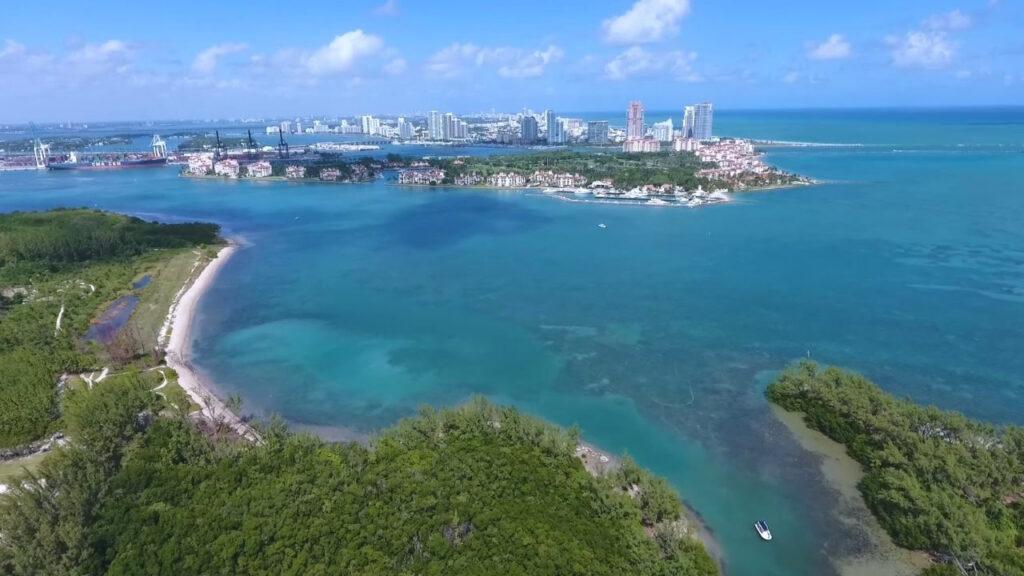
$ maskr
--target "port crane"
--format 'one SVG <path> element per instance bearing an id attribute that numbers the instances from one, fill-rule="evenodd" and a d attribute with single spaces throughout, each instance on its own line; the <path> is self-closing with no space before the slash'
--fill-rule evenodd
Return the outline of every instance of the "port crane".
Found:
<path id="1" fill-rule="evenodd" d="M 278 156 L 283 159 L 288 158 L 289 154 L 289 146 L 285 140 L 283 134 L 283 130 L 279 130 Z"/>
<path id="2" fill-rule="evenodd" d="M 246 152 L 249 159 L 252 160 L 255 158 L 256 149 L 256 145 L 251 133 L 251 128 L 247 132 L 247 147 Z"/>

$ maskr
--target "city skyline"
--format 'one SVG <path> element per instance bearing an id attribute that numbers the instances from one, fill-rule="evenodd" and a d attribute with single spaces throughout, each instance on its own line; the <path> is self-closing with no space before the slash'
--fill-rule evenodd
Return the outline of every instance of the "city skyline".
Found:
<path id="1" fill-rule="evenodd" d="M 339 7 L 314 0 L 301 11 L 283 11 L 276 3 L 254 2 L 242 7 L 183 2 L 140 9 L 127 2 L 113 0 L 105 10 L 18 4 L 6 8 L 0 31 L 1 122 L 95 121 L 396 114 L 446 109 L 463 115 L 491 109 L 514 110 L 533 105 L 560 110 L 595 111 L 618 109 L 623 101 L 641 98 L 649 110 L 673 110 L 680 99 L 695 102 L 712 100 L 723 109 L 833 107 L 1014 105 L 1024 103 L 1024 47 L 1019 39 L 1024 13 L 1018 4 L 995 0 L 916 2 L 892 6 L 875 0 L 852 6 L 821 6 L 801 0 L 785 12 L 750 2 L 712 3 L 705 0 L 610 0 L 586 4 L 574 0 L 553 5 L 527 0 L 516 10 L 485 10 L 463 0 L 434 6 L 408 0 L 362 0 Z"/>

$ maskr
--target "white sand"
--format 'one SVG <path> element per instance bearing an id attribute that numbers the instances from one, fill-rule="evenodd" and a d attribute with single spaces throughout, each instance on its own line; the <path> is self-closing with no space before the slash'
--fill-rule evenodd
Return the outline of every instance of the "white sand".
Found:
<path id="1" fill-rule="evenodd" d="M 202 415 L 212 422 L 221 421 L 242 437 L 256 442 L 260 440 L 259 435 L 237 415 L 230 411 L 218 397 L 190 361 L 190 354 L 192 341 L 191 332 L 197 304 L 204 293 L 209 288 L 220 269 L 238 249 L 238 245 L 233 242 L 221 250 L 213 260 L 203 268 L 199 275 L 178 294 L 171 306 L 165 326 L 161 331 L 160 340 L 167 339 L 166 352 L 166 364 L 178 373 L 178 383 L 196 404 L 200 406 Z M 169 328 L 169 339 L 167 334 Z"/>

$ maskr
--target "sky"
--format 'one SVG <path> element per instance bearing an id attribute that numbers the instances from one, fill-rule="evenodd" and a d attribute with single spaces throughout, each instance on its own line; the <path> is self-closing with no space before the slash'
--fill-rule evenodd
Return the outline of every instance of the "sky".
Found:
<path id="1" fill-rule="evenodd" d="M 650 111 L 709 99 L 720 109 L 832 107 L 1024 105 L 1024 0 L 755 0 L 520 0 L 505 2 L 426 0 L 177 1 L 169 2 L 52 0 L 48 2 L 5 2 L 0 12 L 0 122 L 274 118 L 311 115 L 410 114 L 436 109 L 465 114 L 492 110 L 513 112 L 526 108 L 579 112 L 624 109 L 629 100 L 640 99 Z"/>

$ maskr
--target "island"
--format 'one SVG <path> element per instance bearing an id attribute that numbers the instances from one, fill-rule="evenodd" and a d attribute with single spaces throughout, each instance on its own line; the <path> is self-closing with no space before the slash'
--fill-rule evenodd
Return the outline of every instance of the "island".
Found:
<path id="1" fill-rule="evenodd" d="M 922 572 L 928 576 L 985 575 L 1024 576 L 1024 429 L 1014 426 L 999 427 L 973 420 L 955 412 L 920 406 L 888 394 L 860 375 L 832 367 L 825 368 L 805 361 L 783 372 L 767 389 L 767 399 L 788 411 L 801 414 L 807 425 L 845 446 L 849 455 L 865 469 L 858 486 L 865 503 L 896 544 L 908 549 L 928 552 L 934 563 Z"/>
<path id="2" fill-rule="evenodd" d="M 260 423 L 243 416 L 238 396 L 221 403 L 191 369 L 186 356 L 195 301 L 236 247 L 220 237 L 215 224 L 164 224 L 93 210 L 0 214 L 0 449 L 7 468 L 0 482 L 0 572 L 6 574 L 137 573 L 143 565 L 151 574 L 666 574 L 712 576 L 719 569 L 696 536 L 698 528 L 668 484 L 625 458 L 615 458 L 583 443 L 577 430 L 560 428 L 477 397 L 451 410 L 425 409 L 376 435 L 370 444 L 328 442 L 310 435 L 292 433 L 278 419 Z"/>
<path id="3" fill-rule="evenodd" d="M 595 150 L 561 150 L 548 152 L 496 155 L 485 157 L 463 156 L 452 158 L 405 159 L 389 156 L 390 165 L 400 167 L 398 179 L 400 184 L 469 186 L 495 188 L 538 188 L 547 194 L 567 200 L 697 206 L 728 201 L 727 192 L 755 190 L 814 183 L 808 178 L 786 172 L 765 163 L 761 155 L 749 141 L 736 139 L 722 139 L 702 144 L 692 151 L 641 153 Z"/>

